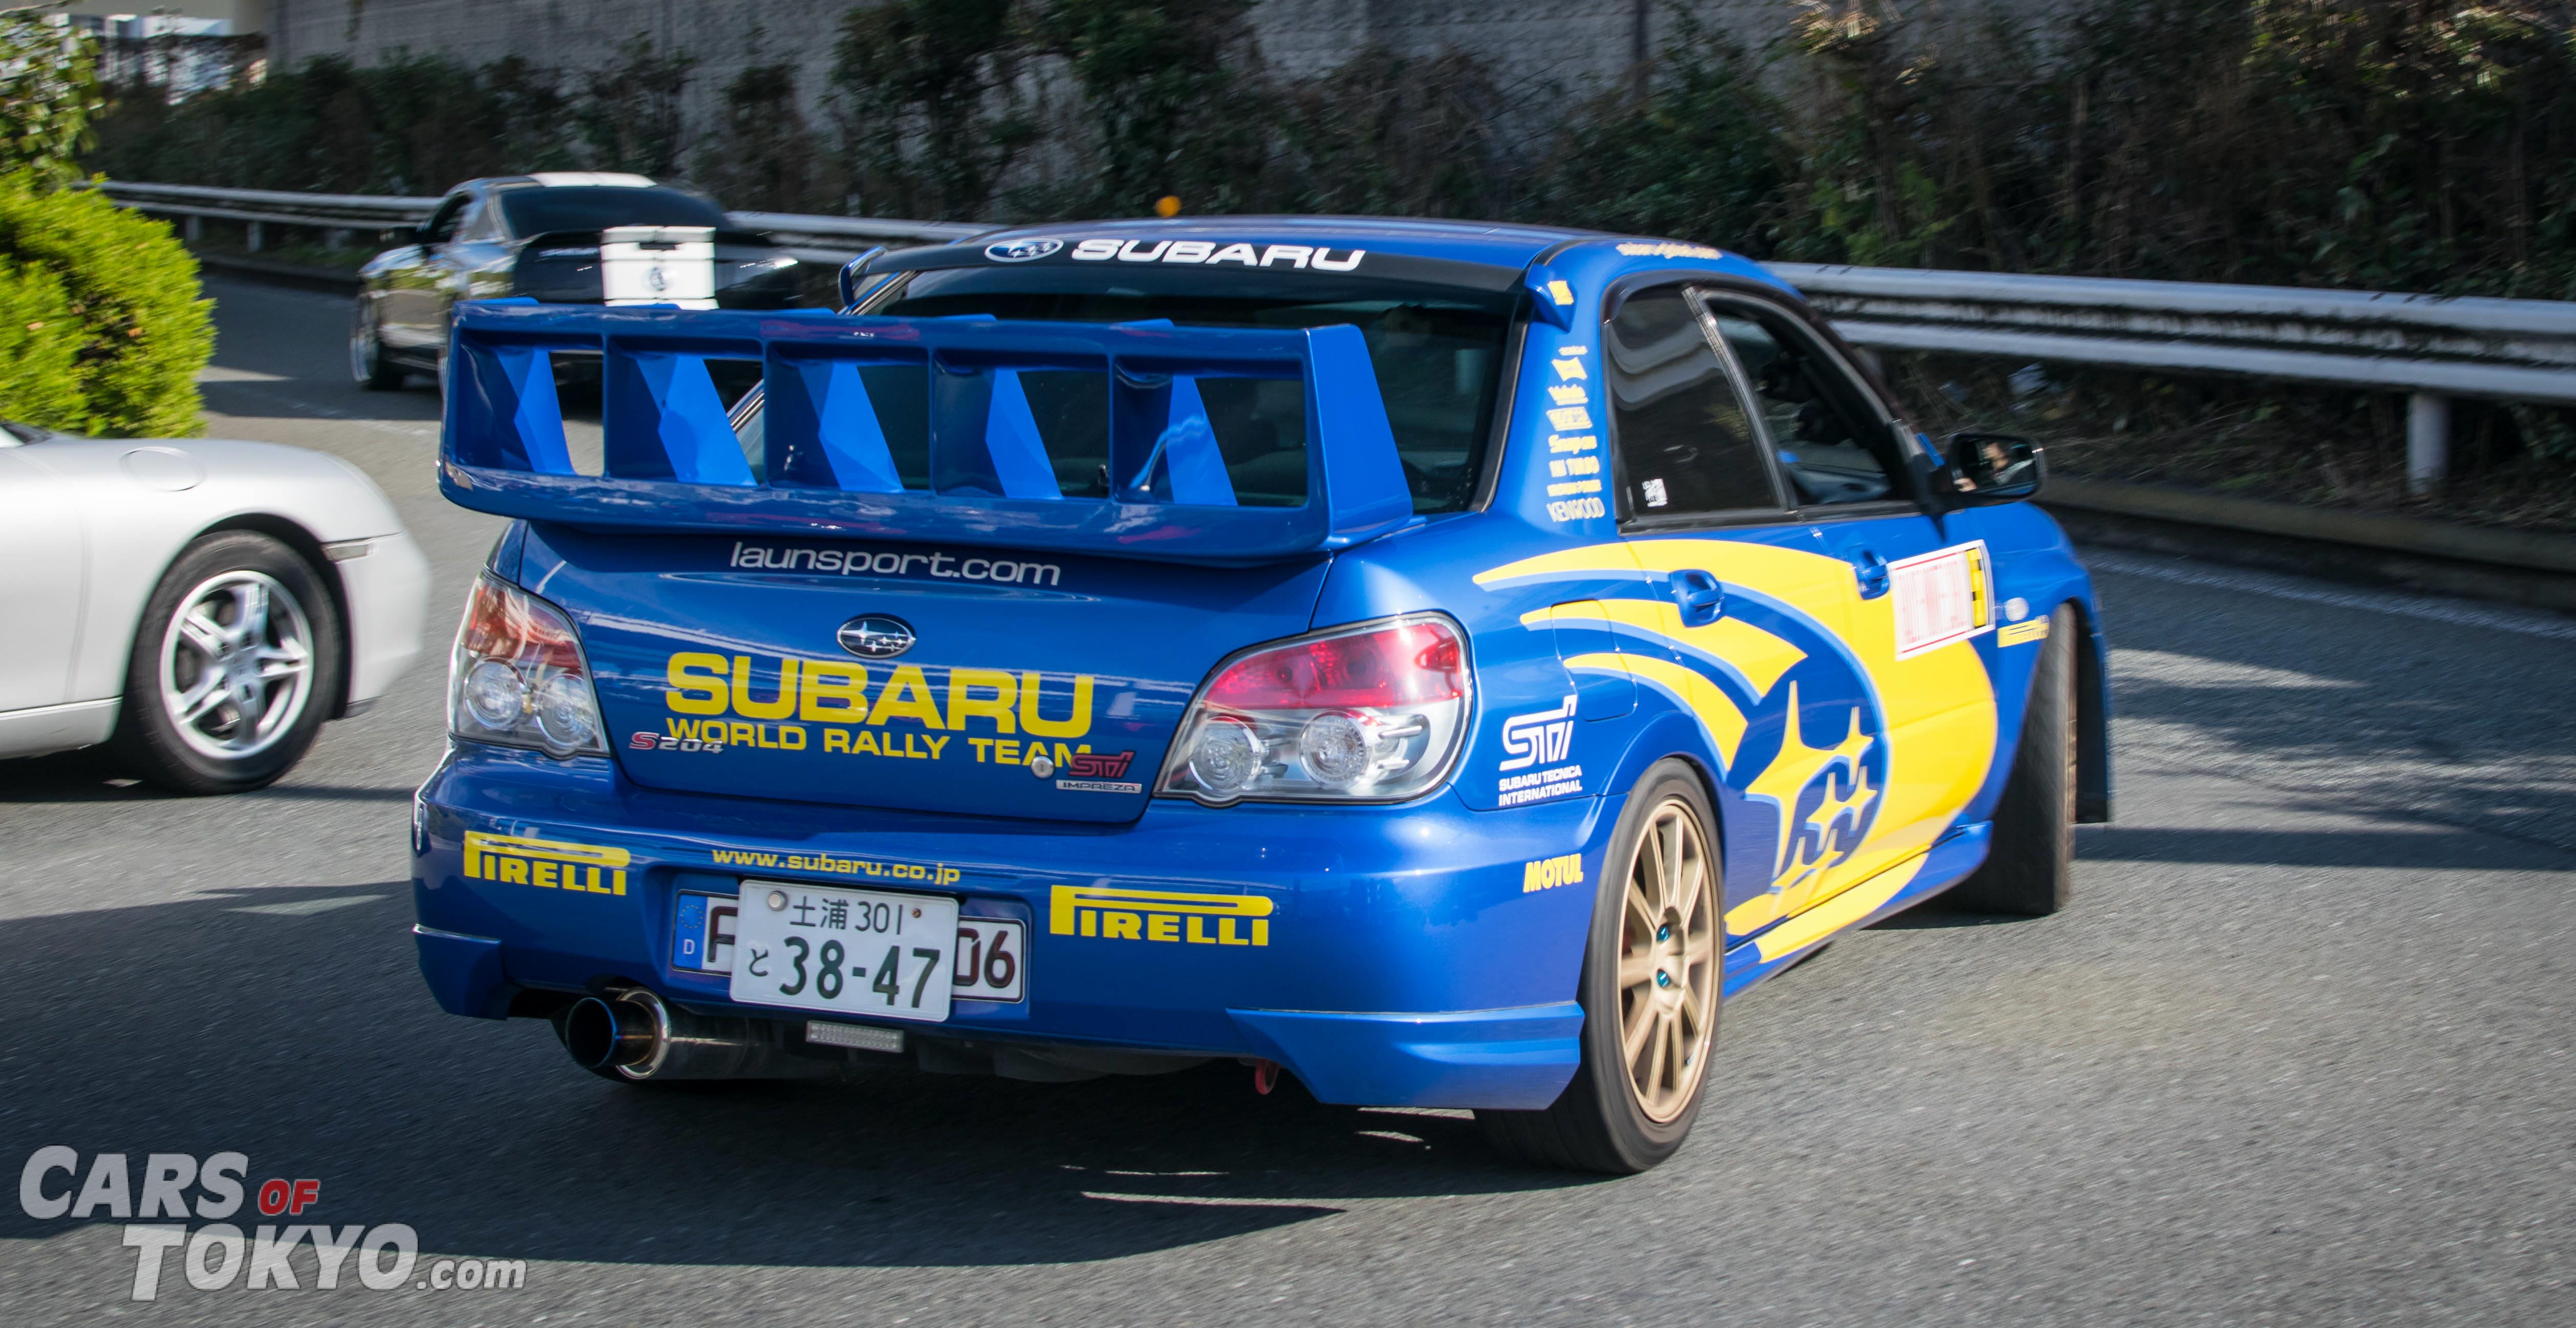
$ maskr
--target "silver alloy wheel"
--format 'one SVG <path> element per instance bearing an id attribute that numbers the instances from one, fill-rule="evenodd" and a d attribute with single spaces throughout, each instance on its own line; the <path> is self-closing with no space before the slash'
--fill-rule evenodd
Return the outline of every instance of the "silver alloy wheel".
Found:
<path id="1" fill-rule="evenodd" d="M 1689 1106 L 1706 1069 L 1721 978 L 1714 892 L 1716 876 L 1697 817 L 1682 798 L 1668 798 L 1655 808 L 1626 875 L 1617 979 L 1622 1055 L 1640 1111 L 1660 1125 L 1673 1121 Z"/>
<path id="2" fill-rule="evenodd" d="M 241 569 L 216 574 L 189 591 L 172 617 L 160 647 L 160 699 L 180 738 L 202 755 L 225 761 L 241 760 L 268 749 L 292 729 L 312 699 L 314 635 L 309 616 L 291 591 L 265 573 Z"/>

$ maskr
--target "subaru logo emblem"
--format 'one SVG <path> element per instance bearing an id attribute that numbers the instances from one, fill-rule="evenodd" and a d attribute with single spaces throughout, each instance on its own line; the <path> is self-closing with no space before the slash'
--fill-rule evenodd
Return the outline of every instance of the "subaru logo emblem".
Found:
<path id="1" fill-rule="evenodd" d="M 1052 238 L 1028 238 L 989 244 L 984 251 L 987 257 L 993 261 L 1014 263 L 1031 261 L 1049 256 L 1062 249 L 1063 241 Z"/>
<path id="2" fill-rule="evenodd" d="M 841 626 L 836 635 L 837 642 L 851 654 L 864 658 L 883 659 L 899 656 L 912 647 L 916 638 L 908 624 L 893 616 L 872 614 L 854 618 Z"/>

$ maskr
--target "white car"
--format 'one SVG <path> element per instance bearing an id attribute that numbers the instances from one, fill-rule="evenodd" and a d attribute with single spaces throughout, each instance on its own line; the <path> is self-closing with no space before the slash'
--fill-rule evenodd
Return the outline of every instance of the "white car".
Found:
<path id="1" fill-rule="evenodd" d="M 352 465 L 319 452 L 236 440 L 91 440 L 0 421 L 0 731 L 0 757 L 28 756 L 106 743 L 131 774 L 178 792 L 217 793 L 260 788 L 299 761 L 324 721 L 356 713 L 385 692 L 419 654 L 429 569 L 382 492 Z"/>

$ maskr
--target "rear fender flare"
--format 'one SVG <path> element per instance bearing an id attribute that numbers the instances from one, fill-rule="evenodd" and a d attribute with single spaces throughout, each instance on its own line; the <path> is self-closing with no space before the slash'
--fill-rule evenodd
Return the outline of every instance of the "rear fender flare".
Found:
<path id="1" fill-rule="evenodd" d="M 1722 792 L 1724 765 L 1717 757 L 1699 723 L 1677 710 L 1667 709 L 1647 719 L 1632 736 L 1608 778 L 1600 786 L 1605 793 L 1625 799 L 1648 769 L 1666 758 L 1678 758 L 1691 765 L 1700 778 L 1710 805 L 1722 823 L 1727 814 L 1727 801 Z M 1728 829 L 1722 824 L 1708 827 L 1718 841 L 1721 862 Z M 1603 817 L 1605 837 L 1616 816 Z"/>

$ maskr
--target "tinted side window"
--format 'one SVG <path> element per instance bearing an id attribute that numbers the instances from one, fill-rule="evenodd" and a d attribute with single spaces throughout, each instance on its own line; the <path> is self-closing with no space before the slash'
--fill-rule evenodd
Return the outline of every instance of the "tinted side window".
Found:
<path id="1" fill-rule="evenodd" d="M 999 318 L 1114 323 L 1167 317 L 1182 326 L 1298 328 L 1351 324 L 1362 331 L 1418 513 L 1463 511 L 1474 499 L 1486 451 L 1510 320 L 1507 298 L 1483 292 L 1273 269 L 1092 270 L 1088 264 L 1076 269 L 935 269 L 905 275 L 892 298 L 871 303 L 868 312 L 919 318 L 985 313 Z M 1239 504 L 1296 506 L 1306 499 L 1302 388 L 1211 378 L 1198 386 Z"/>
<path id="2" fill-rule="evenodd" d="M 425 228 L 430 243 L 443 243 L 455 236 L 460 216 L 470 200 L 470 195 L 458 194 L 449 197 L 441 204 Z"/>
<path id="3" fill-rule="evenodd" d="M 1781 506 L 1744 407 L 1689 302 L 1678 288 L 1645 292 L 1628 300 L 1604 331 L 1607 386 L 1630 511 L 1640 518 Z"/>
<path id="4" fill-rule="evenodd" d="M 1904 496 L 1896 482 L 1890 434 L 1856 399 L 1862 390 L 1820 346 L 1768 318 L 1757 320 L 1746 311 L 1720 306 L 1713 311 L 1720 333 L 1750 382 L 1781 469 L 1800 507 L 1886 500 Z"/>
<path id="5" fill-rule="evenodd" d="M 479 201 L 470 205 L 457 224 L 456 239 L 467 242 L 487 241 L 502 238 L 496 211 L 488 201 Z"/>
<path id="6" fill-rule="evenodd" d="M 498 192 L 499 205 L 511 231 L 522 238 L 557 230 L 596 230 L 613 226 L 640 225 L 725 227 L 728 223 L 722 211 L 709 202 L 674 189 L 615 186 L 558 186 L 518 186 Z"/>

